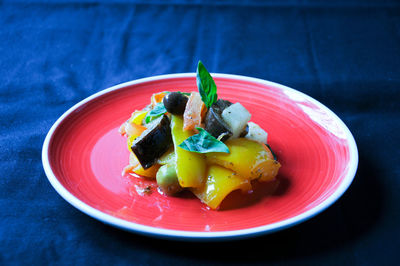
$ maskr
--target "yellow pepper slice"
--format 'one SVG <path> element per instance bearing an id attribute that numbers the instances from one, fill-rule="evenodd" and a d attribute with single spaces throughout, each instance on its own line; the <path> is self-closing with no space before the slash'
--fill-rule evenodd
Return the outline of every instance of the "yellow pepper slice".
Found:
<path id="1" fill-rule="evenodd" d="M 143 168 L 139 163 L 132 171 L 137 174 L 141 176 L 146 177 L 151 179 L 155 179 L 158 171 L 161 166 L 160 164 L 155 164 L 151 166 L 151 167 L 147 169 L 143 169 Z"/>
<path id="2" fill-rule="evenodd" d="M 169 164 L 174 164 L 175 162 L 175 153 L 173 147 L 171 147 L 166 153 L 159 158 L 157 162 L 162 165 Z"/>
<path id="3" fill-rule="evenodd" d="M 132 171 L 133 172 L 141 176 L 146 177 L 151 179 L 155 179 L 156 177 L 157 172 L 161 166 L 161 165 L 156 163 L 149 168 L 148 169 L 144 169 L 140 164 L 138 160 L 135 155 L 131 152 L 130 155 L 129 160 L 129 164 L 133 166 Z"/>
<path id="4" fill-rule="evenodd" d="M 131 117 L 128 122 L 132 124 L 133 123 L 138 125 L 142 125 L 142 122 L 146 115 L 148 111 L 136 111 L 132 113 Z"/>
<path id="5" fill-rule="evenodd" d="M 240 189 L 243 191 L 248 191 L 251 189 L 251 185 L 250 180 L 241 177 L 232 171 L 223 167 L 215 165 L 211 165 L 208 169 L 208 175 L 207 180 L 204 186 L 200 188 L 191 189 L 194 194 L 204 203 L 208 205 L 211 209 L 216 209 L 227 195 L 233 191 Z"/>
<path id="6" fill-rule="evenodd" d="M 132 152 L 131 147 L 134 141 L 138 136 L 139 135 L 130 135 L 127 139 L 127 143 L 128 149 L 131 153 Z"/>
<path id="7" fill-rule="evenodd" d="M 207 153 L 207 162 L 210 164 L 216 164 L 232 170 L 244 178 L 252 180 L 257 179 L 260 181 L 269 181 L 275 178 L 281 165 L 271 157 L 271 154 L 269 150 L 267 151 L 261 143 L 243 138 L 237 138 L 225 142 L 231 153 Z"/>
<path id="8" fill-rule="evenodd" d="M 172 135 L 174 146 L 175 152 L 176 168 L 179 184 L 183 187 L 200 187 L 204 184 L 205 180 L 206 163 L 205 156 L 202 154 L 187 151 L 177 146 L 182 143 L 186 139 L 195 133 L 192 131 L 183 131 L 183 118 L 179 116 L 172 115 L 171 121 L 171 125 Z"/>

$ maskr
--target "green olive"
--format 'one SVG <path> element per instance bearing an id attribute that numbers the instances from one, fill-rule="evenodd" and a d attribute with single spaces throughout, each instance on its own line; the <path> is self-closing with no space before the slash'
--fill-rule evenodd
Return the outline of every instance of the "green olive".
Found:
<path id="1" fill-rule="evenodd" d="M 179 184 L 179 183 L 176 172 L 176 168 L 175 164 L 167 164 L 160 167 L 156 175 L 157 184 L 158 184 L 162 192 L 166 194 L 171 195 L 175 194 L 181 191 L 183 189 L 182 188 Z"/>

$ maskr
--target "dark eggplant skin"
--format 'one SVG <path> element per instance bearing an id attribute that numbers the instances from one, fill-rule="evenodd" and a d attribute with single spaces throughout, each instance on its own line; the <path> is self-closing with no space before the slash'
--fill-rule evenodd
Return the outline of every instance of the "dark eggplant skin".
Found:
<path id="1" fill-rule="evenodd" d="M 249 128 L 248 123 L 245 128 L 242 133 L 241 133 L 239 137 L 244 137 L 248 134 L 249 130 Z"/>
<path id="2" fill-rule="evenodd" d="M 221 115 L 223 111 L 223 110 L 232 105 L 232 102 L 231 102 L 227 100 L 218 99 L 217 102 L 215 102 L 212 106 L 217 112 L 220 116 L 221 116 Z"/>
<path id="3" fill-rule="evenodd" d="M 133 143 L 131 147 L 132 150 L 141 165 L 145 169 L 147 169 L 153 165 L 169 148 L 173 143 L 172 138 L 169 118 L 165 114 L 159 118 L 152 122 L 151 126 L 143 132 L 141 136 L 136 139 Z"/>
<path id="4" fill-rule="evenodd" d="M 218 101 L 211 106 L 206 115 L 205 122 L 205 130 L 209 133 L 216 138 L 217 138 L 222 134 L 226 134 L 222 137 L 221 141 L 225 141 L 230 137 L 232 136 L 232 133 L 229 127 L 224 121 L 221 115 L 224 109 L 228 107 L 233 104 L 230 102 L 225 100 L 219 99 Z"/>

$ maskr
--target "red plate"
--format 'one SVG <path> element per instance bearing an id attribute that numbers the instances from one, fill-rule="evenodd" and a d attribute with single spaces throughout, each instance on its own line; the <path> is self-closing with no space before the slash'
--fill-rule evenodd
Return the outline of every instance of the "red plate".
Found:
<path id="1" fill-rule="evenodd" d="M 219 98 L 239 102 L 251 112 L 252 119 L 269 133 L 268 140 L 282 165 L 276 182 L 260 185 L 249 196 L 234 192 L 223 203 L 219 211 L 210 210 L 196 198 L 187 193 L 179 197 L 164 196 L 158 193 L 154 182 L 135 177 L 121 176 L 121 171 L 128 163 L 128 153 L 125 137 L 119 136 L 118 129 L 135 109 L 141 109 L 148 104 L 153 93 L 161 91 L 197 91 L 195 74 L 175 74 L 142 79 L 118 85 L 95 94 L 74 106 L 58 119 L 49 132 L 43 145 L 42 158 L 46 175 L 53 186 L 64 199 L 83 212 L 106 223 L 131 231 L 162 237 L 179 238 L 236 238 L 270 232 L 285 228 L 310 218 L 329 206 L 341 196 L 353 180 L 358 162 L 357 148 L 353 136 L 341 120 L 330 110 L 305 94 L 278 84 L 258 79 L 234 75 L 214 74 Z M 152 186 L 152 194 L 143 193 L 143 187 Z"/>

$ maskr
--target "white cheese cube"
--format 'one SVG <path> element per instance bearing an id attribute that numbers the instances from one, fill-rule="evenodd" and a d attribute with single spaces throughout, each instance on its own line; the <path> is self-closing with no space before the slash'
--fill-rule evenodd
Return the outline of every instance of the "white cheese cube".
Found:
<path id="1" fill-rule="evenodd" d="M 239 103 L 235 103 L 223 110 L 222 115 L 221 115 L 223 119 L 227 124 L 230 128 L 233 134 L 231 138 L 237 138 L 242 133 L 251 117 L 251 114 Z"/>
<path id="2" fill-rule="evenodd" d="M 258 125 L 252 122 L 248 122 L 249 130 L 245 138 L 253 140 L 264 143 L 266 144 L 267 142 L 268 133 L 265 131 Z"/>

